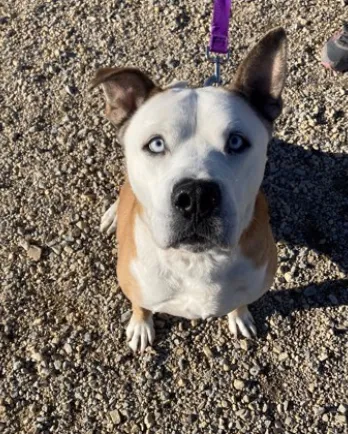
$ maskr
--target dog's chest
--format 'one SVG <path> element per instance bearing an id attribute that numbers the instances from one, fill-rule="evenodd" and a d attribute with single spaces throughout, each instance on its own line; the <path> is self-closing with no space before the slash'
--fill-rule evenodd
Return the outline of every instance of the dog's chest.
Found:
<path id="1" fill-rule="evenodd" d="M 141 291 L 142 306 L 154 312 L 166 313 L 191 319 L 225 315 L 250 299 L 250 292 L 258 292 L 263 285 L 265 273 L 265 267 L 256 269 L 247 258 L 243 258 L 237 250 L 232 255 L 213 252 L 202 254 L 168 254 L 162 257 L 158 257 L 152 253 L 147 252 L 136 259 L 132 265 L 132 271 L 139 283 Z"/>

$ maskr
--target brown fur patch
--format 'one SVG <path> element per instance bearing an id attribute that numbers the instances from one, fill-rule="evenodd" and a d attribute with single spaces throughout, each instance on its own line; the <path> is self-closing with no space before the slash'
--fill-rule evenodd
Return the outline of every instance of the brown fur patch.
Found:
<path id="1" fill-rule="evenodd" d="M 91 83 L 91 88 L 102 85 L 106 101 L 105 115 L 113 124 L 120 128 L 128 121 L 135 112 L 147 99 L 160 91 L 159 87 L 156 86 L 148 76 L 148 75 L 137 69 L 128 67 L 129 68 L 103 68 L 98 70 L 95 77 Z"/>
<path id="2" fill-rule="evenodd" d="M 134 230 L 136 218 L 137 215 L 141 214 L 142 208 L 135 196 L 128 181 L 126 181 L 121 190 L 119 198 L 119 203 L 117 213 L 117 228 L 118 254 L 117 273 L 120 286 L 123 292 L 132 303 L 134 310 L 138 309 L 134 306 L 141 306 L 141 299 L 140 288 L 130 269 L 132 261 L 137 255 Z"/>
<path id="3" fill-rule="evenodd" d="M 261 40 L 251 51 L 239 67 L 236 74 L 234 81 L 230 89 L 246 98 L 253 107 L 266 119 L 271 123 L 280 115 L 282 108 L 282 103 L 281 94 L 284 86 L 286 75 L 286 69 L 287 47 L 285 30 L 280 27 L 271 31 L 267 34 Z"/>
<path id="4" fill-rule="evenodd" d="M 254 263 L 257 268 L 267 263 L 267 273 L 266 286 L 270 286 L 277 268 L 277 251 L 273 236 L 269 222 L 269 216 L 267 200 L 262 192 L 260 191 L 257 196 L 255 204 L 253 219 L 250 224 L 243 233 L 239 244 L 241 248 L 243 255 L 249 258 Z"/>

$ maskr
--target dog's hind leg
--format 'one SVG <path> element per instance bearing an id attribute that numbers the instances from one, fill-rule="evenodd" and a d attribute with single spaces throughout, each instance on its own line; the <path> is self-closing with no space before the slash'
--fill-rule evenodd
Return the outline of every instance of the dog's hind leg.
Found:
<path id="1" fill-rule="evenodd" d="M 101 219 L 100 230 L 101 232 L 105 232 L 108 236 L 116 232 L 117 220 L 117 212 L 119 200 L 117 199 L 115 203 L 113 203 L 103 215 Z"/>

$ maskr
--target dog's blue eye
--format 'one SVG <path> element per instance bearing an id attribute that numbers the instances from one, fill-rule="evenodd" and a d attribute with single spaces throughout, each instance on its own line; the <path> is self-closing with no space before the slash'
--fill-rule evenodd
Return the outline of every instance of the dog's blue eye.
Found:
<path id="1" fill-rule="evenodd" d="M 146 147 L 152 153 L 158 154 L 166 152 L 165 151 L 165 144 L 164 140 L 160 137 L 155 137 L 150 141 Z"/>
<path id="2" fill-rule="evenodd" d="M 243 152 L 244 150 L 250 146 L 248 141 L 243 137 L 240 135 L 236 133 L 231 133 L 227 141 L 226 146 L 226 151 L 228 154 L 239 153 Z"/>

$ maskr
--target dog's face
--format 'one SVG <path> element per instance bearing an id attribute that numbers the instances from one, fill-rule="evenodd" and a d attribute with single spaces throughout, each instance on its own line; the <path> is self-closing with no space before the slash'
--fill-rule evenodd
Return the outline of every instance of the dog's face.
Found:
<path id="1" fill-rule="evenodd" d="M 196 249 L 204 249 L 214 246 L 229 247 L 237 242 L 242 231 L 249 222 L 253 211 L 253 205 L 263 177 L 269 133 L 265 125 L 257 114 L 243 98 L 226 90 L 216 88 L 190 89 L 177 89 L 173 88 L 162 92 L 151 98 L 141 106 L 131 119 L 124 136 L 124 143 L 129 180 L 136 196 L 143 206 L 145 218 L 157 244 L 163 248 L 170 247 Z"/>
<path id="2" fill-rule="evenodd" d="M 229 248 L 237 244 L 242 233 L 252 218 L 255 199 L 261 184 L 265 168 L 267 148 L 273 121 L 281 111 L 280 95 L 285 78 L 285 36 L 283 30 L 276 30 L 267 35 L 251 53 L 239 69 L 233 88 L 229 90 L 217 88 L 186 89 L 174 87 L 161 91 L 145 76 L 137 70 L 102 70 L 108 78 L 97 81 L 103 83 L 107 101 L 107 114 L 112 121 L 121 128 L 129 180 L 133 190 L 143 209 L 143 217 L 157 244 L 164 249 L 173 248 L 200 251 L 216 247 Z"/>

